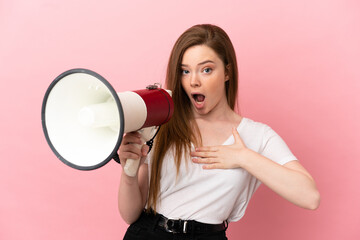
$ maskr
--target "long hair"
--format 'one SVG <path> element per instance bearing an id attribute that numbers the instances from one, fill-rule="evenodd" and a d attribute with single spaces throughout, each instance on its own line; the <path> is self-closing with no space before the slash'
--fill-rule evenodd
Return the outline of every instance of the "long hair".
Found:
<path id="1" fill-rule="evenodd" d="M 165 154 L 171 147 L 174 151 L 175 155 L 174 159 L 177 169 L 178 174 L 183 154 L 188 155 L 192 142 L 196 145 L 201 145 L 201 137 L 199 129 L 195 121 L 191 108 L 191 103 L 181 84 L 181 65 L 184 53 L 188 48 L 198 45 L 206 45 L 215 51 L 224 64 L 226 71 L 228 71 L 229 80 L 225 82 L 226 96 L 230 108 L 234 110 L 235 106 L 238 86 L 238 72 L 235 51 L 229 37 L 224 30 L 216 26 L 207 24 L 193 26 L 184 32 L 177 40 L 171 52 L 167 68 L 165 87 L 172 91 L 172 96 L 174 103 L 174 111 L 173 116 L 168 123 L 162 125 L 157 137 L 151 162 L 151 171 L 148 204 L 148 209 L 156 210 L 156 205 L 160 190 L 161 169 Z"/>

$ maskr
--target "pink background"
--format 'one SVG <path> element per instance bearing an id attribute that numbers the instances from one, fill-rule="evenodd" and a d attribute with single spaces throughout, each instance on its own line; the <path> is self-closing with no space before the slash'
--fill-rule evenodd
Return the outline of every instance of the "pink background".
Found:
<path id="1" fill-rule="evenodd" d="M 255 194 L 243 219 L 230 225 L 228 233 L 229 239 L 294 239 L 360 239 L 360 148 L 359 144 L 360 74 L 360 3 L 355 0 L 315 0 L 293 1 L 280 0 L 230 1 L 167 1 L 69 0 L 65 1 L 43 0 L 0 0 L 0 79 L 1 83 L 0 166 L 0 239 L 50 239 L 54 240 L 71 239 L 121 239 L 127 227 L 117 212 L 117 191 L 121 168 L 114 161 L 97 171 L 84 172 L 69 168 L 57 159 L 46 143 L 41 126 L 41 104 L 46 90 L 53 79 L 63 71 L 77 67 L 92 69 L 107 78 L 118 91 L 140 89 L 153 82 L 163 82 L 169 53 L 176 38 L 187 28 L 197 23 L 214 23 L 225 29 L 231 37 L 238 56 L 240 75 L 240 108 L 244 116 L 269 124 L 283 137 L 296 155 L 315 178 L 322 195 L 321 207 L 315 212 L 301 209 L 288 203 L 263 186 Z"/>

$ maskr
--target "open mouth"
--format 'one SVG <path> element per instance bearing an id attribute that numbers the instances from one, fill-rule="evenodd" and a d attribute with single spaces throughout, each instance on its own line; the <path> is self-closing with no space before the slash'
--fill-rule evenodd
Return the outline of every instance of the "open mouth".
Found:
<path id="1" fill-rule="evenodd" d="M 205 96 L 201 94 L 192 94 L 192 96 L 195 101 L 195 102 L 200 103 L 204 102 L 205 98 Z"/>

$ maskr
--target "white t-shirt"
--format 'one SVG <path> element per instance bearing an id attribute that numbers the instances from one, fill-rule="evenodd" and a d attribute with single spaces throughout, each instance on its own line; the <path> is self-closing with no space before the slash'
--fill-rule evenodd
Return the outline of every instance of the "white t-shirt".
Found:
<path id="1" fill-rule="evenodd" d="M 237 221 L 243 217 L 246 208 L 252 195 L 259 186 L 261 182 L 242 168 L 232 169 L 227 169 L 203 170 L 201 164 L 196 164 L 191 161 L 189 156 L 185 156 L 180 167 L 179 176 L 177 177 L 173 151 L 169 150 L 164 159 L 161 174 L 160 193 L 160 197 L 157 203 L 157 212 L 171 219 L 195 220 L 201 222 L 215 224 L 221 223 L 225 220 L 232 221 Z M 247 118 L 243 118 L 237 129 L 242 139 L 247 147 L 276 162 L 282 165 L 293 160 L 297 160 L 285 143 L 278 134 L 267 125 L 251 120 Z M 230 145 L 234 143 L 234 137 L 230 136 L 222 145 Z M 151 154 L 147 157 L 151 159 Z"/>

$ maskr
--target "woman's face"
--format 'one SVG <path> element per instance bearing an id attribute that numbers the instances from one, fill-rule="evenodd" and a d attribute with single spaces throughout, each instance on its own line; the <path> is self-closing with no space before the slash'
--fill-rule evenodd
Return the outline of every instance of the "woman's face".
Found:
<path id="1" fill-rule="evenodd" d="M 192 108 L 196 116 L 203 115 L 222 109 L 224 106 L 228 107 L 225 90 L 225 83 L 228 79 L 223 61 L 218 56 L 211 48 L 205 45 L 196 45 L 186 50 L 183 56 L 181 65 L 182 69 L 182 75 L 181 79 L 183 88 L 187 94 L 192 104 Z"/>

